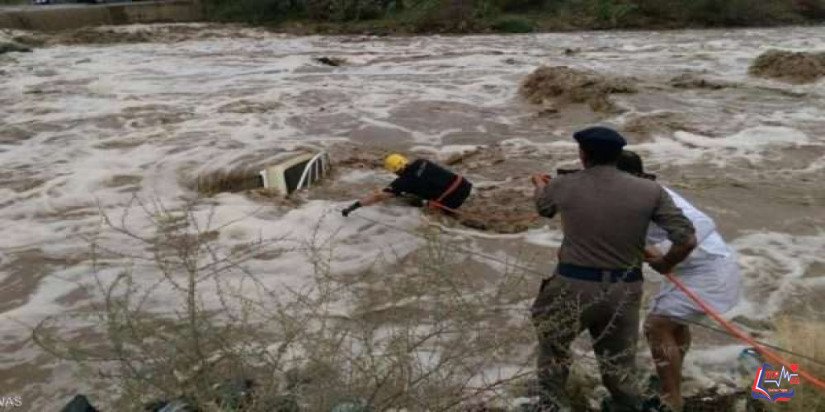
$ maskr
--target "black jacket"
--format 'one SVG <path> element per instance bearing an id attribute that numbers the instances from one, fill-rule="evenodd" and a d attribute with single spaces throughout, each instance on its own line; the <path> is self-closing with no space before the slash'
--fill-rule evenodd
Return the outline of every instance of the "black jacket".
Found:
<path id="1" fill-rule="evenodd" d="M 393 181 L 384 191 L 398 195 L 411 194 L 429 201 L 437 201 L 456 184 L 457 179 L 461 179 L 458 184 L 440 203 L 449 208 L 456 209 L 461 206 L 470 194 L 472 187 L 472 183 L 447 169 L 425 159 L 416 159 L 402 170 L 398 178 Z"/>

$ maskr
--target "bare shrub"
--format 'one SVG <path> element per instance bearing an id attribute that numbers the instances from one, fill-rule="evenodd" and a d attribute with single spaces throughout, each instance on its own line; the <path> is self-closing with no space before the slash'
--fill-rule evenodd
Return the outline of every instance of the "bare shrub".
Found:
<path id="1" fill-rule="evenodd" d="M 785 317 L 779 319 L 775 322 L 779 344 L 786 349 L 798 353 L 804 354 L 810 358 L 825 361 L 825 325 L 821 321 L 809 320 L 803 320 L 796 318 Z M 775 409 L 785 411 L 816 411 L 825 410 L 825 392 L 809 384 L 805 384 L 803 378 L 803 383 L 795 388 L 796 394 L 788 405 Z M 821 379 L 825 374 L 825 366 L 803 359 L 796 359 L 792 356 L 788 356 L 790 362 L 799 362 L 801 368 L 805 369 L 809 373 Z M 822 319 L 821 311 L 814 311 L 808 319 Z"/>
<path id="2" fill-rule="evenodd" d="M 335 237 L 324 237 L 317 226 L 305 239 L 261 239 L 228 247 L 216 241 L 233 223 L 213 225 L 214 209 L 195 203 L 171 211 L 158 202 L 147 204 L 137 200 L 119 220 L 104 214 L 99 234 L 90 238 L 96 291 L 103 301 L 85 311 L 47 319 L 34 330 L 35 342 L 56 356 L 79 363 L 85 379 L 117 391 L 111 404 L 102 407 L 125 411 L 142 409 L 153 400 L 178 400 L 204 411 L 231 409 L 249 411 L 300 410 L 329 410 L 336 405 L 361 405 L 375 409 L 450 410 L 469 403 L 504 404 L 515 396 L 510 389 L 533 371 L 530 360 L 534 337 L 524 310 L 537 280 L 528 273 L 505 264 L 496 268 L 504 273 L 491 277 L 489 269 L 473 263 L 465 252 L 451 246 L 436 232 L 424 232 L 421 250 L 406 256 L 387 256 L 386 262 L 376 261 L 372 270 L 343 274 L 334 269 Z M 254 263 L 297 252 L 313 266 L 303 287 L 276 286 L 253 270 Z M 78 329 L 66 333 L 61 326 L 68 320 Z M 150 224 L 143 226 L 132 223 L 145 220 Z M 101 396 L 89 394 L 93 401 Z"/>

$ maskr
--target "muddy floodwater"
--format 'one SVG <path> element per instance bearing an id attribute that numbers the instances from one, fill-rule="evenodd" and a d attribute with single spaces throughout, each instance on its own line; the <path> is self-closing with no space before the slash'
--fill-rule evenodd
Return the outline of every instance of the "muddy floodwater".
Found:
<path id="1" fill-rule="evenodd" d="M 758 55 L 772 48 L 800 51 L 825 51 L 823 27 L 659 32 L 588 32 L 559 34 L 385 37 L 297 37 L 254 30 L 189 25 L 181 36 L 172 27 L 132 42 L 129 35 L 110 43 L 87 36 L 81 41 L 47 43 L 33 52 L 0 54 L 0 396 L 22 395 L 25 410 L 55 410 L 76 392 L 94 390 L 77 379 L 78 368 L 50 356 L 31 341 L 31 329 L 43 319 L 88 308 L 101 299 L 93 285 L 90 239 L 101 226 L 101 212 L 145 229 L 149 218 L 134 207 L 134 197 L 172 209 L 198 196 L 192 182 L 211 171 L 262 163 L 282 152 L 309 146 L 329 149 L 338 166 L 331 180 L 292 203 L 248 193 L 219 193 L 200 200 L 216 226 L 234 221 L 232 227 L 213 233 L 216 244 L 228 247 L 259 237 L 334 237 L 338 245 L 330 267 L 345 273 L 368 269 L 380 255 L 391 267 L 421 246 L 416 236 L 376 224 L 381 221 L 411 231 L 431 221 L 414 208 L 393 204 L 357 211 L 368 220 L 341 217 L 337 211 L 361 193 L 391 180 L 369 159 L 397 149 L 452 163 L 482 188 L 507 187 L 513 195 L 488 197 L 489 208 L 530 209 L 527 174 L 577 166 L 576 147 L 569 136 L 575 129 L 600 122 L 622 130 L 659 179 L 715 218 L 720 232 L 738 252 L 745 283 L 743 300 L 729 315 L 770 341 L 770 319 L 781 312 L 804 314 L 825 295 L 825 81 L 795 84 L 749 76 L 748 67 Z M 611 94 L 608 109 L 583 103 L 532 104 L 518 93 L 523 79 L 541 65 L 564 66 L 622 80 L 633 92 Z M 451 241 L 477 252 L 514 259 L 528 251 L 534 269 L 549 272 L 562 235 L 557 222 L 543 220 L 507 234 L 453 227 L 444 230 Z M 699 333 L 685 368 L 694 391 L 712 385 L 733 366 L 741 345 L 729 338 Z M 309 281 L 310 262 L 300 256 L 257 256 L 246 263 L 267 285 L 299 287 Z M 139 268 L 141 263 L 125 258 L 105 261 L 111 276 L 124 267 Z M 471 256 L 488 278 L 496 278 L 499 267 Z M 83 339 L 82 326 L 66 320 L 64 335 Z M 151 27 L 124 27 L 122 33 L 159 31 Z M 646 273 L 651 291 L 662 280 L 652 273 Z M 538 288 L 538 274 L 525 287 Z M 530 301 L 521 302 L 526 317 Z"/>

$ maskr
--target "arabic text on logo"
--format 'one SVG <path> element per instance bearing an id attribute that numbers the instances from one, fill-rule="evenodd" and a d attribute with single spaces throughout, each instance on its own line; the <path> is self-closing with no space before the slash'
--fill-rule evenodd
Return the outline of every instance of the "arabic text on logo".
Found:
<path id="1" fill-rule="evenodd" d="M 769 363 L 763 363 L 757 372 L 752 387 L 752 395 L 754 399 L 764 399 L 773 402 L 788 402 L 795 394 L 795 390 L 791 387 L 800 383 L 800 379 L 798 373 L 798 364 L 791 364 L 789 368 L 782 366 L 780 370 L 774 369 Z"/>

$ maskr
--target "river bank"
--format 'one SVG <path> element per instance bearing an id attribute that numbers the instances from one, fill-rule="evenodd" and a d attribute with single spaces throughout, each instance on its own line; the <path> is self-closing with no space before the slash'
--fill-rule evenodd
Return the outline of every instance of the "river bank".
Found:
<path id="1" fill-rule="evenodd" d="M 734 27 L 768 27 L 772 26 L 817 24 L 825 21 L 825 3 L 813 0 L 771 0 L 707 1 L 671 0 L 661 1 L 639 0 L 586 0 L 582 1 L 512 0 L 370 0 L 311 0 L 307 1 L 257 0 L 232 1 L 218 0 L 207 0 L 202 3 L 207 18 L 214 21 L 245 22 L 295 34 L 347 34 L 514 33 L 620 29 L 653 30 Z"/>

